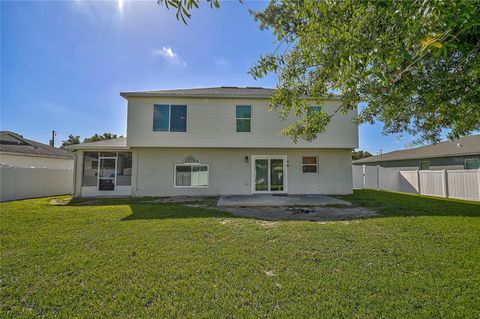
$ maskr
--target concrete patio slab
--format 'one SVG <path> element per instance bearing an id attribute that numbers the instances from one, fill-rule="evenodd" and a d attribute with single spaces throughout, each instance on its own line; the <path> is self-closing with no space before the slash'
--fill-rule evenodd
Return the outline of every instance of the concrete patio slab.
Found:
<path id="1" fill-rule="evenodd" d="M 217 202 L 217 206 L 222 207 L 264 207 L 287 206 L 303 206 L 307 207 L 318 206 L 325 206 L 334 205 L 351 206 L 351 203 L 325 195 L 286 195 L 282 196 L 274 195 L 265 195 L 241 195 L 221 196 Z"/>

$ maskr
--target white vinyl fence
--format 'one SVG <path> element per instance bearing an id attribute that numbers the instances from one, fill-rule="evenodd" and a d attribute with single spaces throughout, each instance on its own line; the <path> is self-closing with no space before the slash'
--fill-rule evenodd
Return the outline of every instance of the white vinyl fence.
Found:
<path id="1" fill-rule="evenodd" d="M 56 169 L 38 168 L 20 167 L 5 165 L 0 165 L 0 201 L 49 196 L 68 194 L 73 194 L 73 169 Z"/>
<path id="2" fill-rule="evenodd" d="M 420 194 L 469 200 L 476 200 L 480 201 L 480 170 L 440 170 L 434 171 L 426 170 L 404 171 L 376 166 L 352 166 L 353 182 L 353 187 L 357 189 L 382 189 L 394 191 Z"/>

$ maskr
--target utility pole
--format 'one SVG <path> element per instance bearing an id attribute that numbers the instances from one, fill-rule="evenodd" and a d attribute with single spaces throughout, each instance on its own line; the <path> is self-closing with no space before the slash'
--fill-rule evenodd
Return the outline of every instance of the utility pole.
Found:
<path id="1" fill-rule="evenodd" d="M 54 130 L 52 130 L 52 137 L 49 143 L 51 145 L 49 146 L 55 147 L 55 141 L 56 131 Z"/>

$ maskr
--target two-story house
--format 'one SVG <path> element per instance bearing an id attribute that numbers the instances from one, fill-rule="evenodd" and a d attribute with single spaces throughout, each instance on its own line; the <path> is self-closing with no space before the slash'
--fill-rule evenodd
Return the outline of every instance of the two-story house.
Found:
<path id="1" fill-rule="evenodd" d="M 335 114 L 325 133 L 319 134 L 317 139 L 312 142 L 302 141 L 295 143 L 279 133 L 294 117 L 282 121 L 276 112 L 269 109 L 269 102 L 274 90 L 254 87 L 217 87 L 209 88 L 134 92 L 120 93 L 128 101 L 127 138 L 80 144 L 71 147 L 76 151 L 76 173 L 75 196 L 129 195 L 134 196 L 189 196 L 251 194 L 352 194 L 352 170 L 351 151 L 358 146 L 358 128 L 353 121 L 356 111 Z M 340 102 L 337 98 L 330 98 L 322 107 L 328 113 L 334 113 Z M 312 103 L 312 111 L 320 109 Z"/>

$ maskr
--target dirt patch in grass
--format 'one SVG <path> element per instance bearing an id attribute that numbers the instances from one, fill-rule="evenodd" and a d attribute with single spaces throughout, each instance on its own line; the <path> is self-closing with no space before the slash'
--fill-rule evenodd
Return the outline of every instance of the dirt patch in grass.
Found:
<path id="1" fill-rule="evenodd" d="M 222 207 L 222 210 L 226 211 L 238 216 L 259 219 L 268 221 L 287 220 L 328 221 L 348 220 L 352 219 L 363 218 L 378 216 L 378 215 L 375 211 L 360 207 L 332 207 L 327 207 Z"/>

